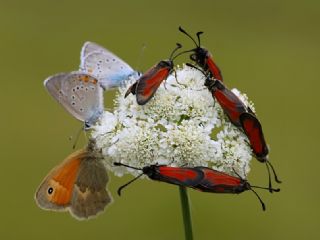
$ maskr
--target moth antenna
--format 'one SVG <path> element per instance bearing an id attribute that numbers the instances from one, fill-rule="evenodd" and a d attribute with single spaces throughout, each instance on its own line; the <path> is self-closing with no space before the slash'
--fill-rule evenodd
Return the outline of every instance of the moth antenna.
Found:
<path id="1" fill-rule="evenodd" d="M 117 192 L 120 197 L 121 195 L 121 191 L 126 187 L 141 177 L 144 173 L 139 174 L 137 177 L 136 177 L 125 184 L 118 188 Z"/>
<path id="2" fill-rule="evenodd" d="M 237 176 L 238 177 L 242 180 L 244 180 L 235 170 L 233 166 L 232 169 L 233 171 Z"/>
<path id="3" fill-rule="evenodd" d="M 250 189 L 257 197 L 259 200 L 262 206 L 263 211 L 267 210 L 266 209 L 265 205 L 261 198 L 260 197 L 257 193 L 257 192 L 252 189 Z"/>
<path id="4" fill-rule="evenodd" d="M 173 50 L 169 58 L 171 60 L 175 59 L 173 58 L 173 54 L 179 49 L 183 47 L 182 46 L 180 43 L 176 43 L 177 47 Z"/>
<path id="5" fill-rule="evenodd" d="M 277 175 L 273 166 L 270 161 L 267 161 L 266 164 L 268 164 L 270 166 L 274 176 L 275 181 L 278 183 L 282 183 L 282 181 L 278 179 Z"/>
<path id="6" fill-rule="evenodd" d="M 124 164 L 120 162 L 114 162 L 113 165 L 116 166 L 123 166 L 133 169 L 142 171 L 143 169 L 135 167 L 130 166 L 126 164 Z"/>
<path id="7" fill-rule="evenodd" d="M 195 44 L 197 47 L 201 47 L 199 46 L 201 45 L 198 46 L 198 45 L 193 37 L 189 34 L 180 26 L 179 27 L 179 31 L 183 33 L 189 37 Z"/>
<path id="8" fill-rule="evenodd" d="M 183 51 L 179 53 L 175 56 L 171 59 L 173 60 L 177 58 L 177 57 L 185 53 L 193 52 L 195 49 L 193 49 L 189 50 Z"/>
<path id="9" fill-rule="evenodd" d="M 186 63 L 186 65 L 199 71 L 203 73 L 203 75 L 207 76 L 205 72 L 201 69 L 190 63 Z"/>
<path id="10" fill-rule="evenodd" d="M 250 185 L 250 187 L 255 188 L 267 190 L 271 189 L 266 187 L 254 186 Z M 272 191 L 276 192 L 280 192 L 280 189 L 278 188 L 276 189 L 272 188 Z"/>
<path id="11" fill-rule="evenodd" d="M 198 47 L 202 46 L 201 45 L 200 39 L 200 35 L 204 33 L 201 31 L 202 32 L 197 32 L 196 35 L 197 35 L 198 43 L 199 44 Z"/>
<path id="12" fill-rule="evenodd" d="M 266 166 L 268 174 L 268 179 L 269 185 L 268 183 L 269 187 L 269 192 L 272 193 L 273 192 L 272 189 L 271 176 L 269 167 L 266 161 Z"/>

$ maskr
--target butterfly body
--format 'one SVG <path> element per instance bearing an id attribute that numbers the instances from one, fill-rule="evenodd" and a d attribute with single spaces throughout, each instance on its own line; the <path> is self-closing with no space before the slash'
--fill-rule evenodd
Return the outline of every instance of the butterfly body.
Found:
<path id="1" fill-rule="evenodd" d="M 96 215 L 104 210 L 105 206 L 109 204 L 112 200 L 110 195 L 106 188 L 108 177 L 105 167 L 102 162 L 103 158 L 102 154 L 93 148 L 90 142 L 87 148 L 76 152 L 67 157 L 62 163 L 53 169 L 43 181 L 39 187 L 35 195 L 35 200 L 39 207 L 47 210 L 64 211 L 69 210 L 73 216 L 79 219 L 87 219 Z"/>

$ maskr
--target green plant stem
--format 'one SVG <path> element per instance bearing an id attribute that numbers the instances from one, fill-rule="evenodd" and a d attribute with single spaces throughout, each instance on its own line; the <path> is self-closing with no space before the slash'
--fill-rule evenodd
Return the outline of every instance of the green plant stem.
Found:
<path id="1" fill-rule="evenodd" d="M 188 195 L 186 187 L 180 186 L 179 187 L 180 196 L 182 211 L 184 225 L 185 237 L 186 240 L 193 240 L 193 235 L 191 217 L 190 211 L 189 200 Z"/>

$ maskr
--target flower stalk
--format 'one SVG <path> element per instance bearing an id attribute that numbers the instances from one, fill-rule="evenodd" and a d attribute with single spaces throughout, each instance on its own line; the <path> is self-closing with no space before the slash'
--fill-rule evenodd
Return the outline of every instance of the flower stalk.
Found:
<path id="1" fill-rule="evenodd" d="M 187 240 L 193 240 L 193 234 L 191 216 L 190 211 L 189 198 L 188 193 L 186 187 L 182 186 L 179 186 L 180 199 L 181 203 L 182 213 L 184 226 L 185 238 Z"/>

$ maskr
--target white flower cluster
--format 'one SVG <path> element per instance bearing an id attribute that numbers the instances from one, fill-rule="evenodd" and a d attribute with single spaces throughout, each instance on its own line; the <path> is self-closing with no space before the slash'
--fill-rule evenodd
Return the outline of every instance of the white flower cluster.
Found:
<path id="1" fill-rule="evenodd" d="M 212 95 L 204 86 L 205 77 L 200 71 L 186 66 L 177 69 L 175 74 L 171 74 L 168 78 L 159 88 L 152 99 L 145 105 L 141 106 L 136 103 L 136 97 L 132 94 L 124 99 L 124 95 L 127 89 L 132 83 L 128 83 L 125 87 L 120 89 L 115 101 L 115 109 L 113 113 L 106 111 L 92 131 L 92 137 L 96 139 L 98 147 L 102 149 L 106 159 L 106 164 L 117 176 L 129 172 L 137 176 L 137 170 L 121 167 L 113 167 L 113 162 L 121 162 L 136 167 L 142 167 L 154 164 L 164 164 L 174 166 L 207 166 L 234 175 L 233 169 L 244 178 L 249 171 L 249 163 L 252 157 L 251 150 L 246 141 L 246 136 L 229 122 L 218 103 L 214 101 Z M 237 90 L 231 90 L 253 109 L 252 103 L 248 102 L 248 98 Z"/>

